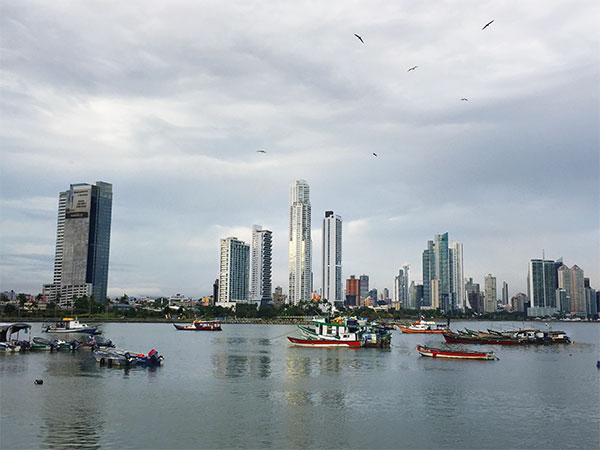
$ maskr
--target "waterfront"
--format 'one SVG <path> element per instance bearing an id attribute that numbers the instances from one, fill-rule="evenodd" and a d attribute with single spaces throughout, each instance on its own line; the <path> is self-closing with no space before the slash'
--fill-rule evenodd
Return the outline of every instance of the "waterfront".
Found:
<path id="1" fill-rule="evenodd" d="M 147 352 L 153 347 L 166 357 L 164 366 L 156 369 L 136 368 L 128 371 L 97 366 L 89 351 L 0 355 L 0 448 L 11 448 L 329 448 L 598 448 L 600 413 L 599 371 L 600 325 L 592 323 L 552 323 L 552 328 L 566 330 L 575 344 L 554 346 L 506 348 L 492 346 L 500 361 L 447 361 L 418 357 L 416 344 L 442 345 L 443 337 L 432 335 L 407 335 L 395 330 L 391 349 L 312 349 L 291 347 L 284 336 L 298 334 L 294 325 L 227 325 L 222 332 L 177 332 L 170 323 L 108 324 L 102 325 L 104 335 L 123 348 Z M 451 328 L 496 329 L 523 326 L 522 322 L 456 322 Z M 40 335 L 41 324 L 34 324 L 33 335 Z M 32 382 L 39 377 L 45 382 L 39 387 Z"/>

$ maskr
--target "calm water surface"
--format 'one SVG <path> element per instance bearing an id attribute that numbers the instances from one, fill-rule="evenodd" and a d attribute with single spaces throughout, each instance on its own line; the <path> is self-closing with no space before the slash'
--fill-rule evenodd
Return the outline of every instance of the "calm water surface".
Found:
<path id="1" fill-rule="evenodd" d="M 295 326 L 263 325 L 225 325 L 222 332 L 178 332 L 169 324 L 108 324 L 102 325 L 104 335 L 122 348 L 146 353 L 154 347 L 165 356 L 164 367 L 124 369 L 98 367 L 89 351 L 0 355 L 0 448 L 449 448 L 598 449 L 600 445 L 600 371 L 596 368 L 600 347 L 600 325 L 587 323 L 554 323 L 553 328 L 565 330 L 576 343 L 570 345 L 512 348 L 477 346 L 495 351 L 500 361 L 445 361 L 420 357 L 415 348 L 418 343 L 443 346 L 441 335 L 404 335 L 395 330 L 391 349 L 315 349 L 290 347 L 284 336 L 298 334 Z M 521 327 L 523 323 L 453 323 L 453 328 L 468 327 L 474 329 Z M 41 335 L 40 324 L 33 324 L 33 335 Z M 45 381 L 40 387 L 32 382 L 39 377 Z"/>

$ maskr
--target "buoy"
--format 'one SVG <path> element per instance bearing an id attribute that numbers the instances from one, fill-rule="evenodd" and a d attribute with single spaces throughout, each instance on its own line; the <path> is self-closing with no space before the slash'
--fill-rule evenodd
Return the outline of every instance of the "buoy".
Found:
<path id="1" fill-rule="evenodd" d="M 43 384 L 43 380 L 41 379 L 36 379 L 34 382 L 34 384 L 38 385 L 42 385 Z"/>

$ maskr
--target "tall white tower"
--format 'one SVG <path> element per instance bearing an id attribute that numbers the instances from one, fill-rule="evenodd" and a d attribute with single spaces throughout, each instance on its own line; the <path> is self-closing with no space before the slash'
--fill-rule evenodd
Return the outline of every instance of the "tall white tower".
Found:
<path id="1" fill-rule="evenodd" d="M 326 211 L 323 223 L 323 249 L 322 253 L 323 257 L 322 265 L 323 269 L 322 277 L 323 287 L 322 297 L 332 304 L 336 301 L 343 302 L 342 279 L 342 220 L 340 216 L 333 213 L 333 211 Z"/>
<path id="2" fill-rule="evenodd" d="M 291 183 L 290 194 L 289 249 L 289 294 L 288 301 L 293 304 L 297 304 L 299 301 L 311 299 L 312 289 L 312 255 L 310 191 L 309 186 L 305 180 L 297 180 Z"/>
<path id="3" fill-rule="evenodd" d="M 451 269 L 451 292 L 454 298 L 454 304 L 455 308 L 463 312 L 465 308 L 466 296 L 463 262 L 463 244 L 458 241 L 452 241 L 449 250 L 449 254 Z"/>

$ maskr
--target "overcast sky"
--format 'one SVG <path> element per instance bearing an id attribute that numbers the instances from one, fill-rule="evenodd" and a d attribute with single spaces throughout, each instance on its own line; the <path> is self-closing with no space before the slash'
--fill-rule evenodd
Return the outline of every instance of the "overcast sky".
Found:
<path id="1" fill-rule="evenodd" d="M 321 228 L 325 209 L 343 217 L 343 276 L 369 274 L 372 288 L 391 288 L 400 265 L 410 263 L 412 279 L 421 280 L 421 253 L 436 232 L 463 243 L 465 275 L 480 283 L 488 272 L 509 283 L 511 295 L 526 290 L 527 264 L 531 258 L 563 258 L 567 265 L 579 264 L 596 289 L 600 288 L 600 184 L 599 179 L 600 3 L 595 0 L 493 1 L 239 1 L 146 1 L 0 2 L 1 73 L 0 84 L 0 289 L 36 294 L 52 280 L 58 195 L 73 183 L 110 182 L 114 191 L 108 295 L 210 295 L 219 269 L 219 239 L 233 235 L 249 242 L 253 223 L 274 231 L 273 283 L 287 289 L 289 186 L 294 179 L 305 179 L 311 187 L 314 285 L 321 288 Z"/>

